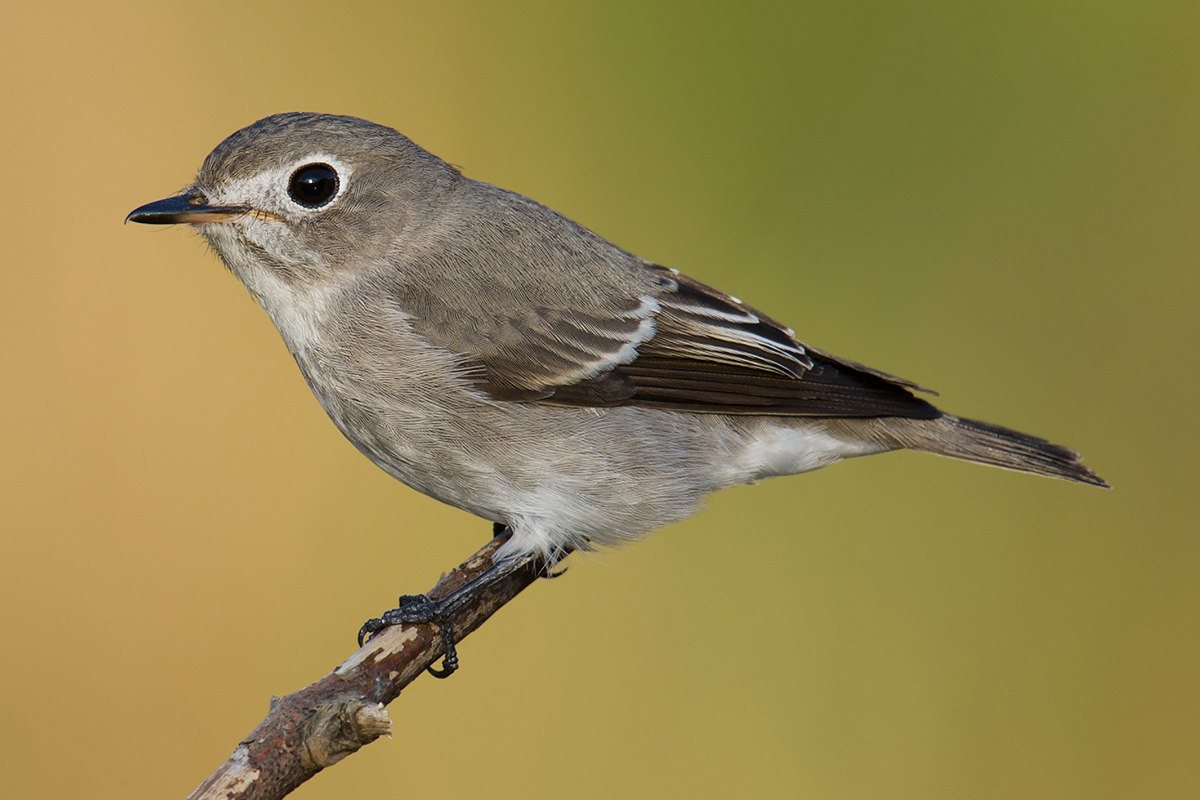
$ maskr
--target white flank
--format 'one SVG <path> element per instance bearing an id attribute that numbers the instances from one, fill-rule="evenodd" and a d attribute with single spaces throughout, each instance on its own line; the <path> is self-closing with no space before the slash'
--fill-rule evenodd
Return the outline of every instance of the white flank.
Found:
<path id="1" fill-rule="evenodd" d="M 801 473 L 825 467 L 847 458 L 883 452 L 885 448 L 867 443 L 844 441 L 816 428 L 786 427 L 781 425 L 764 429 L 757 437 L 749 440 L 741 458 L 741 464 L 755 479 Z"/>

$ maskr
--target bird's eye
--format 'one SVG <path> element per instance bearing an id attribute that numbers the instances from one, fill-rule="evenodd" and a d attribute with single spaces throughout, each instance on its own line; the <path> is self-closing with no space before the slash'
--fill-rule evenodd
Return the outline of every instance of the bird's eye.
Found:
<path id="1" fill-rule="evenodd" d="M 329 165 L 322 163 L 313 163 L 301 167 L 292 174 L 289 182 L 288 191 L 291 199 L 300 205 L 312 209 L 318 208 L 328 203 L 338 191 L 339 179 L 337 172 Z"/>

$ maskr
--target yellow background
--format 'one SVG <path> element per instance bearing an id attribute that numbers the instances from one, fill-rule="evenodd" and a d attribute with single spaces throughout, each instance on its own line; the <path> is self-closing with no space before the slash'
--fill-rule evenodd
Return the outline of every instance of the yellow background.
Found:
<path id="1" fill-rule="evenodd" d="M 397 733 L 316 778 L 297 797 L 1193 798 L 1200 795 L 1200 536 L 1197 531 L 1200 195 L 1200 5 L 1193 2 L 800 3 L 655 5 L 628 3 L 5 3 L 0 37 L 0 796 L 170 799 L 187 794 L 266 713 L 268 698 L 314 681 L 351 652 L 357 626 L 403 593 L 423 590 L 487 539 L 488 525 L 394 483 L 344 442 L 309 393 L 267 318 L 189 230 L 121 226 L 129 209 L 179 190 L 221 138 L 272 111 L 307 110 L 355 114 L 396 127 L 468 173 L 548 203 L 627 248 L 734 293 L 795 328 L 804 341 L 940 389 L 943 407 L 1071 444 L 1116 487 L 1111 493 L 906 452 L 718 494 L 704 513 L 626 550 L 575 562 L 565 579 L 535 586 L 462 646 L 463 670 L 447 683 L 421 678 L 392 707 Z"/>

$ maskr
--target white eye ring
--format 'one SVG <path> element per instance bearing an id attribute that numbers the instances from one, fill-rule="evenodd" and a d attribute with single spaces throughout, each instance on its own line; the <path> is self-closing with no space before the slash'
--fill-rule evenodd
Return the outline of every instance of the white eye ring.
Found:
<path id="1" fill-rule="evenodd" d="M 306 163 L 294 170 L 288 181 L 288 196 L 295 203 L 306 209 L 316 209 L 326 206 L 338 195 L 341 185 L 341 179 L 335 167 L 323 162 Z"/>

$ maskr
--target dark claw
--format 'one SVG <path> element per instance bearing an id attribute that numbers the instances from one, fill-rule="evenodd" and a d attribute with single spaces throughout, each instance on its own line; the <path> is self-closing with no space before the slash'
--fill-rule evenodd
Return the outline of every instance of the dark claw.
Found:
<path id="1" fill-rule="evenodd" d="M 427 671 L 436 678 L 443 679 L 453 674 L 459 668 L 459 663 L 455 645 L 455 639 L 450 621 L 447 619 L 440 627 L 443 640 L 445 644 L 445 650 L 442 669 L 437 669 L 433 666 L 427 667 Z"/>
<path id="2" fill-rule="evenodd" d="M 426 595 L 406 595 L 398 598 L 398 607 L 384 612 L 381 618 L 369 619 L 361 626 L 358 637 L 360 647 L 374 635 L 384 628 L 399 624 L 433 624 L 437 626 L 445 646 L 445 652 L 442 669 L 437 669 L 431 666 L 426 669 L 429 673 L 438 678 L 447 678 L 458 669 L 459 663 L 456 650 L 456 643 L 452 625 L 448 614 L 446 614 L 441 603 L 430 600 Z"/>
<path id="3" fill-rule="evenodd" d="M 382 619 L 377 618 L 373 618 L 366 621 L 361 627 L 357 638 L 360 649 L 370 637 L 386 626 Z"/>

